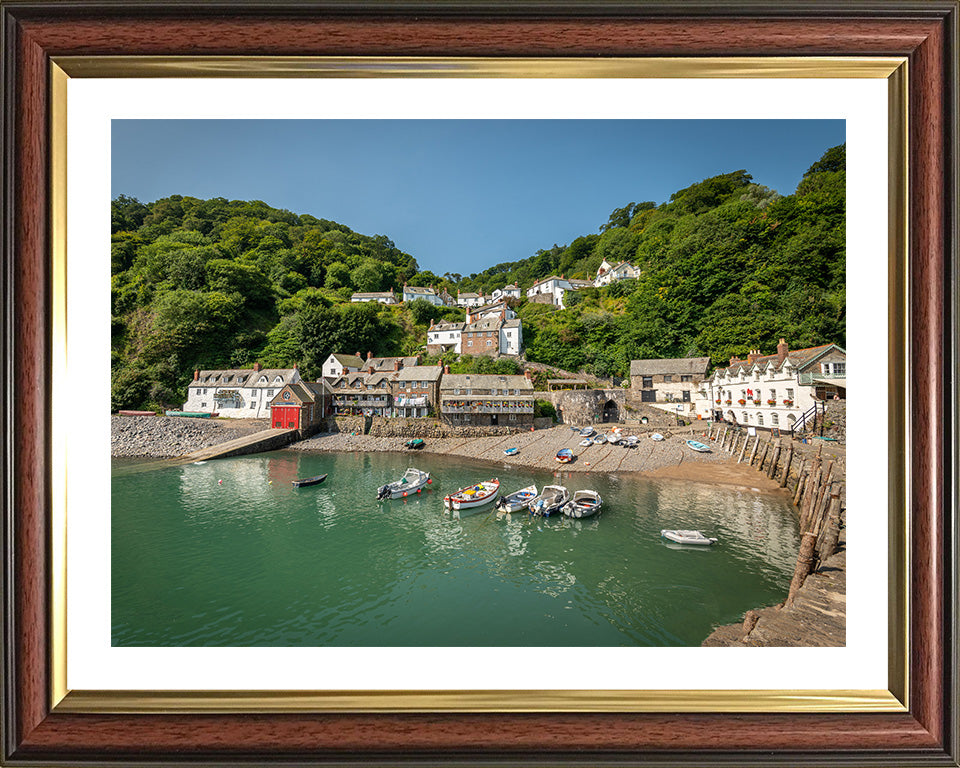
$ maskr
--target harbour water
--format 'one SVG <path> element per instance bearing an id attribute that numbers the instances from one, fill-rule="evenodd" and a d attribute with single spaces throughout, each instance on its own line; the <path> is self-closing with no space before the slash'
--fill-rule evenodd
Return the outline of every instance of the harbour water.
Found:
<path id="1" fill-rule="evenodd" d="M 112 489 L 112 643 L 121 646 L 698 646 L 715 625 L 737 622 L 746 610 L 779 602 L 786 595 L 798 548 L 797 518 L 786 496 L 721 486 L 627 476 L 576 474 L 563 480 L 570 490 L 593 488 L 604 497 L 603 514 L 593 519 L 532 518 L 526 512 L 499 518 L 492 505 L 453 514 L 443 508 L 442 496 L 472 482 L 499 476 L 504 492 L 559 482 L 548 473 L 432 455 L 387 453 L 313 454 L 290 450 L 179 466 L 115 459 Z M 376 487 L 399 477 L 409 465 L 432 473 L 430 489 L 412 498 L 376 502 Z M 707 549 L 671 544 L 660 537 L 661 528 L 698 529 L 720 541 Z M 295 489 L 291 480 L 328 472 L 326 483 Z"/>

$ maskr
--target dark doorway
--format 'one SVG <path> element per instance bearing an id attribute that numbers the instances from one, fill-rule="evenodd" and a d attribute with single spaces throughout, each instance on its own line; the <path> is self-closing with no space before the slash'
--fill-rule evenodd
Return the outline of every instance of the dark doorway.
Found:
<path id="1" fill-rule="evenodd" d="M 617 404 L 611 400 L 606 402 L 603 408 L 603 423 L 618 422 L 619 420 L 619 414 Z"/>
<path id="2" fill-rule="evenodd" d="M 641 402 L 656 402 L 657 390 L 641 390 Z"/>
<path id="3" fill-rule="evenodd" d="M 491 425 L 496 426 L 498 425 L 498 414 L 494 413 L 492 414 L 491 415 Z"/>

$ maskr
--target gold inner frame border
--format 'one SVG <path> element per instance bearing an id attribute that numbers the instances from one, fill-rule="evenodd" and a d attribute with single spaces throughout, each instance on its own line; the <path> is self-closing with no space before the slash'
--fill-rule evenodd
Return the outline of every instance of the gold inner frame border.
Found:
<path id="1" fill-rule="evenodd" d="M 909 710 L 909 575 L 910 518 L 907 506 L 909 439 L 907 355 L 909 320 L 907 315 L 908 257 L 908 63 L 905 57 L 746 57 L 555 59 L 550 58 L 143 56 L 52 57 L 49 80 L 50 109 L 51 359 L 52 391 L 51 481 L 52 501 L 50 533 L 51 709 L 59 713 L 228 713 L 549 712 L 803 713 L 904 712 Z M 704 690 L 252 691 L 70 690 L 67 685 L 67 460 L 61 399 L 56 396 L 67 388 L 67 286 L 66 199 L 67 91 L 70 78 L 161 78 L 387 78 L 857 78 L 886 79 L 888 84 L 888 152 L 889 384 L 888 493 L 889 503 L 888 690 Z"/>

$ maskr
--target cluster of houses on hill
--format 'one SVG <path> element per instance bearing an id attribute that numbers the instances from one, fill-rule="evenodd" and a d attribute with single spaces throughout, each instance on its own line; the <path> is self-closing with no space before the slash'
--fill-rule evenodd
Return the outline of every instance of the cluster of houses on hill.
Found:
<path id="1" fill-rule="evenodd" d="M 264 369 L 257 363 L 250 369 L 196 370 L 182 410 L 245 418 L 269 418 L 272 427 L 308 429 L 329 415 L 359 415 L 392 418 L 423 418 L 432 415 L 451 425 L 530 427 L 534 417 L 534 388 L 529 371 L 522 375 L 451 374 L 443 365 L 422 365 L 419 357 L 363 357 L 359 352 L 353 355 L 334 353 L 324 361 L 318 381 L 303 380 L 298 369 Z M 629 394 L 634 400 L 691 419 L 715 419 L 766 430 L 789 430 L 805 421 L 816 404 L 846 398 L 846 352 L 835 343 L 794 350 L 781 338 L 775 354 L 762 355 L 759 350 L 750 351 L 745 360 L 730 358 L 729 365 L 711 370 L 710 358 L 652 359 L 631 361 Z M 479 317 L 461 328 L 458 344 L 487 340 L 485 328 L 512 322 L 502 313 Z M 581 389 L 587 386 L 583 380 L 550 380 L 550 389 Z"/>
<path id="2" fill-rule="evenodd" d="M 385 292 L 358 292 L 351 295 L 351 303 L 377 302 L 390 305 L 421 299 L 437 306 L 458 307 L 467 309 L 483 307 L 510 298 L 521 299 L 521 290 L 517 284 L 509 284 L 486 295 L 468 292 L 458 293 L 456 299 L 444 290 L 438 290 L 434 287 L 419 287 L 404 285 L 399 299 L 393 290 Z M 551 276 L 537 280 L 525 292 L 528 300 L 551 304 L 564 309 L 563 293 L 590 287 L 603 287 L 617 281 L 639 277 L 642 271 L 627 262 L 611 263 L 604 258 L 594 279 L 588 280 Z"/>

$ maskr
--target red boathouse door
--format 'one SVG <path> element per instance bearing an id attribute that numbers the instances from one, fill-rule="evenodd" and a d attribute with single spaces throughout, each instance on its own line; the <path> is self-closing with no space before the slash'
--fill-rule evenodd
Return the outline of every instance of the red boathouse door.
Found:
<path id="1" fill-rule="evenodd" d="M 300 407 L 297 405 L 273 405 L 271 409 L 272 425 L 275 428 L 300 428 Z"/>

